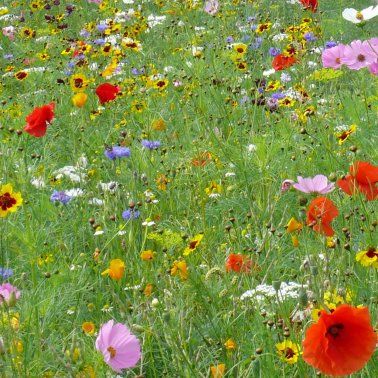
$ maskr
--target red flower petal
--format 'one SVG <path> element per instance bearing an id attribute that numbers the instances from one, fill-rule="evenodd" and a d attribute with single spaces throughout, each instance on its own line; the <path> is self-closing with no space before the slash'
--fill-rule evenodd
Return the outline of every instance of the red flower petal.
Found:
<path id="1" fill-rule="evenodd" d="M 96 94 L 98 97 L 101 104 L 103 104 L 112 101 L 116 98 L 117 94 L 120 90 L 118 86 L 113 85 L 109 83 L 104 83 L 100 85 L 99 85 L 96 90 Z"/>

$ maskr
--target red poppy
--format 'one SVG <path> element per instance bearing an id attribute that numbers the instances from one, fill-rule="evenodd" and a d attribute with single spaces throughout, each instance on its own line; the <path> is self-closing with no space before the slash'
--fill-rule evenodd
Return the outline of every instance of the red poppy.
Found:
<path id="1" fill-rule="evenodd" d="M 343 178 L 337 181 L 337 185 L 346 193 L 349 195 L 353 195 L 357 190 L 364 194 L 367 200 L 375 200 L 378 196 L 378 188 L 376 184 L 378 183 L 378 167 L 374 166 L 367 162 L 358 161 L 349 168 L 350 174 Z"/>
<path id="2" fill-rule="evenodd" d="M 112 101 L 116 98 L 117 94 L 120 90 L 121 89 L 117 86 L 113 85 L 109 83 L 103 83 L 98 86 L 96 90 L 96 93 L 98 97 L 101 104 Z"/>
<path id="3" fill-rule="evenodd" d="M 296 58 L 292 56 L 286 56 L 282 54 L 280 54 L 275 56 L 272 62 L 272 67 L 277 71 L 283 70 L 290 67 L 291 66 L 296 63 Z"/>
<path id="4" fill-rule="evenodd" d="M 247 273 L 251 271 L 251 269 L 254 265 L 252 261 L 248 256 L 241 254 L 233 254 L 233 253 L 228 256 L 225 265 L 227 273 L 228 272 L 232 271 L 240 273 L 240 272 Z"/>
<path id="5" fill-rule="evenodd" d="M 318 1 L 316 0 L 300 0 L 301 4 L 306 8 L 304 9 L 308 9 L 315 13 L 317 10 L 318 5 Z"/>
<path id="6" fill-rule="evenodd" d="M 361 369 L 368 361 L 374 353 L 377 337 L 372 326 L 369 313 L 367 307 L 359 308 L 344 304 L 330 314 L 324 311 L 321 312 L 321 315 L 316 324 L 311 325 L 306 334 L 303 344 L 303 359 L 308 363 L 325 374 L 333 376 L 349 375 Z"/>
<path id="7" fill-rule="evenodd" d="M 54 111 L 55 105 L 52 101 L 52 103 L 35 108 L 26 118 L 27 123 L 24 129 L 24 131 L 35 137 L 41 137 L 45 135 L 47 129 L 47 125 L 50 124 L 54 117 Z"/>
<path id="8" fill-rule="evenodd" d="M 332 201 L 324 197 L 316 197 L 310 204 L 307 213 L 307 225 L 313 228 L 314 231 L 318 232 L 327 236 L 331 236 L 335 233 L 330 224 L 333 219 L 338 216 L 338 210 Z"/>

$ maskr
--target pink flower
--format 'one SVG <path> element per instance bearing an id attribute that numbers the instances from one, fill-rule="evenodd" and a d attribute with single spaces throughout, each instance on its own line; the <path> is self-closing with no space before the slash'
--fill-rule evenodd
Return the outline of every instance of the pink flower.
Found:
<path id="1" fill-rule="evenodd" d="M 281 192 L 285 192 L 291 188 L 293 186 L 294 182 L 295 181 L 288 179 L 286 179 L 282 182 L 281 187 Z"/>
<path id="2" fill-rule="evenodd" d="M 322 59 L 323 67 L 337 69 L 341 67 L 342 66 L 341 59 L 342 59 L 344 55 L 345 45 L 341 44 L 338 45 L 324 50 L 322 54 Z"/>
<path id="3" fill-rule="evenodd" d="M 7 37 L 12 41 L 14 40 L 15 36 L 15 28 L 12 26 L 6 26 L 8 27 L 3 27 L 2 30 L 3 35 Z"/>
<path id="4" fill-rule="evenodd" d="M 114 324 L 114 320 L 110 320 L 101 327 L 99 334 L 96 340 L 96 349 L 102 353 L 104 357 L 104 361 L 115 371 L 118 373 L 122 373 L 122 369 L 135 367 L 140 359 L 141 353 L 139 340 L 130 331 L 124 324 L 120 323 Z"/>
<path id="5" fill-rule="evenodd" d="M 20 296 L 20 291 L 15 287 L 9 283 L 3 283 L 0 287 L 0 303 L 1 305 L 4 301 L 9 305 L 14 305 L 17 299 L 18 300 Z"/>
<path id="6" fill-rule="evenodd" d="M 345 46 L 344 52 L 344 56 L 340 59 L 342 64 L 346 64 L 349 69 L 356 70 L 366 67 L 375 62 L 377 58 L 377 54 L 374 51 L 371 45 L 368 41 L 363 41 L 357 40 L 352 42 L 351 41 L 351 45 Z"/>
<path id="7" fill-rule="evenodd" d="M 204 11 L 207 13 L 213 16 L 218 12 L 219 8 L 219 4 L 218 0 L 208 0 L 205 2 Z"/>
<path id="8" fill-rule="evenodd" d="M 372 63 L 369 67 L 369 69 L 370 73 L 371 73 L 376 76 L 378 76 L 378 62 L 376 62 Z"/>
<path id="9" fill-rule="evenodd" d="M 305 193 L 314 193 L 325 194 L 331 192 L 334 188 L 334 183 L 328 183 L 327 177 L 323 175 L 317 175 L 312 178 L 304 178 L 300 176 L 297 177 L 298 183 L 293 183 L 293 187 L 298 190 Z"/>

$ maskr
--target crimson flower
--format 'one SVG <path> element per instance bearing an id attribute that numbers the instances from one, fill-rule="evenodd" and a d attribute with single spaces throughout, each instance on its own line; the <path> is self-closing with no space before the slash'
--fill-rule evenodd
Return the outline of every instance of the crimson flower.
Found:
<path id="1" fill-rule="evenodd" d="M 24 129 L 24 131 L 35 137 L 41 137 L 45 135 L 47 129 L 47 125 L 50 124 L 54 117 L 54 111 L 55 105 L 52 101 L 52 103 L 35 108 L 26 118 L 27 123 Z"/>
<path id="2" fill-rule="evenodd" d="M 309 364 L 319 370 L 321 373 L 333 376 L 345 376 L 353 373 L 363 368 L 373 354 L 377 341 L 377 335 L 372 327 L 369 312 L 366 307 L 359 308 L 346 304 L 338 306 L 335 311 L 329 314 L 323 310 L 317 322 L 311 325 L 307 331 L 303 343 L 303 359 Z"/>
<path id="3" fill-rule="evenodd" d="M 300 0 L 301 4 L 306 8 L 304 9 L 308 9 L 315 13 L 317 10 L 318 5 L 318 1 L 316 0 Z"/>
<path id="4" fill-rule="evenodd" d="M 316 197 L 310 204 L 307 213 L 307 225 L 313 228 L 313 230 L 317 232 L 325 235 L 330 236 L 334 235 L 334 231 L 331 226 L 331 222 L 334 218 L 338 216 L 338 210 L 334 203 L 330 200 L 324 197 Z"/>
<path id="5" fill-rule="evenodd" d="M 112 101 L 116 98 L 117 94 L 120 90 L 121 89 L 117 86 L 113 85 L 109 83 L 104 83 L 99 85 L 96 89 L 96 94 L 98 97 L 101 104 L 103 104 Z"/>
<path id="6" fill-rule="evenodd" d="M 290 67 L 291 66 L 296 63 L 296 58 L 292 56 L 286 56 L 282 54 L 280 54 L 275 56 L 272 62 L 272 67 L 277 71 L 283 70 Z"/>
<path id="7" fill-rule="evenodd" d="M 378 198 L 378 188 L 376 184 L 378 183 L 378 167 L 371 164 L 367 162 L 358 161 L 352 165 L 349 170 L 350 174 L 341 179 L 337 181 L 337 185 L 346 193 L 349 195 L 353 195 L 358 191 L 365 195 L 366 199 L 370 201 Z"/>

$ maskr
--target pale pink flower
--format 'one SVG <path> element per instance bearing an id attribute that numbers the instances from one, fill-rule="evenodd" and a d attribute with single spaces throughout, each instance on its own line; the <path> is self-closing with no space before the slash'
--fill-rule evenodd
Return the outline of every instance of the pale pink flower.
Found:
<path id="1" fill-rule="evenodd" d="M 1 305 L 4 301 L 5 303 L 14 305 L 16 301 L 17 300 L 18 300 L 21 294 L 19 290 L 14 286 L 9 283 L 3 283 L 0 287 L 0 303 Z M 11 302 L 13 301 L 14 303 Z"/>
<path id="2" fill-rule="evenodd" d="M 104 361 L 115 371 L 118 373 L 122 373 L 122 369 L 131 368 L 137 364 L 141 356 L 141 352 L 139 340 L 130 331 L 124 324 L 120 323 L 114 324 L 114 320 L 111 320 L 101 326 L 99 334 L 96 340 L 96 349 L 102 353 L 104 357 Z"/>
<path id="3" fill-rule="evenodd" d="M 369 69 L 370 73 L 376 76 L 378 76 L 378 62 L 376 62 L 372 63 L 369 67 Z"/>
<path id="4" fill-rule="evenodd" d="M 342 59 L 344 55 L 345 45 L 341 44 L 340 44 L 339 45 L 323 50 L 322 55 L 322 59 L 323 67 L 337 69 L 341 67 L 342 66 L 341 59 Z"/>
<path id="5" fill-rule="evenodd" d="M 298 183 L 293 183 L 293 187 L 298 190 L 305 193 L 314 193 L 325 194 L 330 192 L 334 190 L 334 183 L 328 183 L 327 177 L 323 175 L 317 175 L 314 177 L 304 178 L 300 176 L 297 177 Z"/>
<path id="6" fill-rule="evenodd" d="M 295 181 L 288 179 L 286 179 L 282 182 L 281 187 L 281 192 L 285 192 L 291 188 L 293 186 L 294 182 Z"/>
<path id="7" fill-rule="evenodd" d="M 8 27 L 3 27 L 2 30 L 3 35 L 7 37 L 12 41 L 14 40 L 15 36 L 15 28 L 12 26 L 6 26 Z"/>
<path id="8" fill-rule="evenodd" d="M 377 54 L 374 51 L 371 45 L 368 41 L 364 41 L 356 40 L 349 45 L 345 46 L 344 53 L 343 57 L 341 59 L 341 63 L 345 64 L 349 69 L 356 70 L 366 67 L 375 62 L 377 58 Z"/>
<path id="9" fill-rule="evenodd" d="M 219 8 L 219 4 L 218 0 L 208 0 L 205 2 L 204 11 L 207 13 L 213 16 L 218 12 Z"/>

